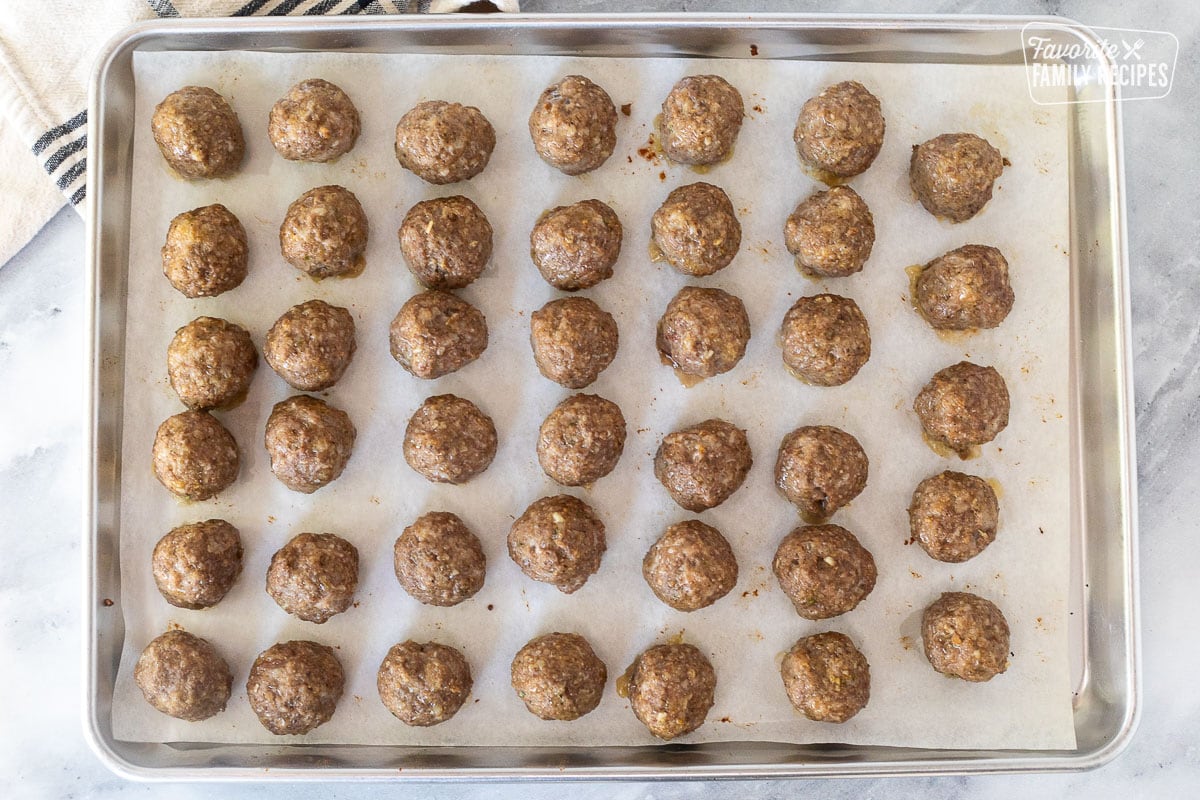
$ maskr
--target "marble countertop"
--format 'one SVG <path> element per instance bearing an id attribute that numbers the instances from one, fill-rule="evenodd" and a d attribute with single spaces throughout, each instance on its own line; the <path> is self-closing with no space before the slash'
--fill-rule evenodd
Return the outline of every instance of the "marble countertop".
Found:
<path id="1" fill-rule="evenodd" d="M 1175 32 L 1181 44 L 1175 84 L 1169 97 L 1124 108 L 1140 498 L 1144 706 L 1141 727 L 1129 748 L 1113 763 L 1089 774 L 841 781 L 581 785 L 423 786 L 244 785 L 217 789 L 200 785 L 155 786 L 127 782 L 109 773 L 86 746 L 81 733 L 80 582 L 80 421 L 82 413 L 83 224 L 72 210 L 63 210 L 0 274 L 0 515 L 0 783 L 0 796 L 12 798 L 145 796 L 316 797 L 408 795 L 441 798 L 556 798 L 568 791 L 577 798 L 677 798 L 735 796 L 1002 798 L 1021 796 L 1110 798 L 1193 796 L 1200 781 L 1200 687 L 1193 677 L 1200 652 L 1190 594 L 1200 550 L 1194 522 L 1200 515 L 1200 498 L 1191 478 L 1200 472 L 1200 426 L 1196 422 L 1200 382 L 1200 263 L 1194 253 L 1200 230 L 1200 185 L 1192 132 L 1200 95 L 1197 77 L 1200 18 L 1188 0 L 1172 0 L 1134 7 L 1117 1 L 959 2 L 906 0 L 888 5 L 862 0 L 826 3 L 675 0 L 523 0 L 525 10 L 631 11 L 744 10 L 748 4 L 779 11 L 1057 13 L 1094 25 L 1153 28 Z"/>

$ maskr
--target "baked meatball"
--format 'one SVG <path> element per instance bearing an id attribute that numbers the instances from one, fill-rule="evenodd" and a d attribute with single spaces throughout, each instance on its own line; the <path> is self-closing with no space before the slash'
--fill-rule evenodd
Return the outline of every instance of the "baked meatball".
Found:
<path id="1" fill-rule="evenodd" d="M 403 305 L 390 325 L 390 351 L 394 359 L 411 374 L 419 378 L 434 379 L 454 372 L 478 358 L 486 348 L 490 339 L 484 314 L 469 303 L 447 292 L 436 290 L 429 290 L 413 296 Z"/>
<path id="2" fill-rule="evenodd" d="M 731 201 L 725 191 L 711 184 L 698 182 L 674 189 L 652 216 L 651 226 L 652 242 L 664 259 L 679 272 L 698 277 L 710 275 L 726 267 L 735 257 L 740 246 L 742 230 Z"/>
<path id="3" fill-rule="evenodd" d="M 258 357 L 249 333 L 239 325 L 217 318 L 200 316 L 176 331 L 167 351 L 167 371 L 170 384 L 185 406 L 195 411 L 229 406 L 245 396 L 258 363 Z"/>
<path id="4" fill-rule="evenodd" d="M 716 675 L 711 663 L 695 646 L 688 644 L 667 644 L 649 648 L 639 655 L 632 668 L 629 681 L 629 700 L 634 713 L 653 735 L 664 740 L 669 740 L 693 731 L 702 725 L 714 702 Z"/>
<path id="5" fill-rule="evenodd" d="M 473 682 L 469 664 L 460 651 L 452 647 L 432 642 L 419 643 L 409 640 L 391 647 L 380 665 L 377 676 L 377 689 L 381 700 L 390 712 L 406 725 L 417 727 L 427 727 L 444 722 L 454 716 L 464 704 L 472 689 Z"/>
<path id="6" fill-rule="evenodd" d="M 605 526 L 589 505 L 569 495 L 559 495 L 538 499 L 512 524 L 507 541 L 509 556 L 530 579 L 551 584 L 566 594 L 571 594 L 584 585 L 589 577 L 597 571 L 606 548 Z"/>
<path id="7" fill-rule="evenodd" d="M 964 458 L 970 455 L 971 447 L 992 441 L 1007 425 L 1009 413 L 1009 394 L 1003 377 L 992 367 L 983 367 L 964 361 L 938 371 L 918 394 L 914 402 L 914 409 L 921 421 L 926 436 L 934 442 L 946 445 Z"/>
<path id="8" fill-rule="evenodd" d="M 810 720 L 822 722 L 843 723 L 853 717 L 868 704 L 870 693 L 870 673 L 868 661 L 848 636 L 838 632 L 826 632 L 799 639 L 784 657 L 781 666 L 781 673 L 786 693 L 793 706 Z"/>
<path id="9" fill-rule="evenodd" d="M 209 413 L 201 411 L 187 411 L 168 418 L 158 427 L 152 449 L 152 459 L 155 476 L 163 486 L 177 496 L 187 500 L 200 501 L 210 499 L 233 484 L 239 472 L 240 460 L 236 442 L 227 429 Z"/>
<path id="10" fill-rule="evenodd" d="M 1008 263 L 1000 251 L 994 247 L 979 245 L 967 245 L 951 251 L 935 259 L 921 269 L 915 284 L 915 302 L 922 315 L 933 328 L 941 330 L 965 330 L 996 327 L 1008 316 L 1014 301 L 1014 294 L 1009 282 Z"/>
<path id="11" fill-rule="evenodd" d="M 161 254 L 163 272 L 174 288 L 189 298 L 217 296 L 238 286 L 245 280 L 248 269 L 248 243 L 245 229 L 235 215 L 220 203 L 183 212 L 172 219 Z"/>
<path id="12" fill-rule="evenodd" d="M 283 258 L 293 266 L 317 280 L 333 276 L 355 276 L 364 268 L 369 226 L 366 215 L 356 196 L 343 186 L 328 185 L 310 189 L 290 204 L 280 228 L 279 239 Z"/>
<path id="13" fill-rule="evenodd" d="M 401 252 L 412 274 L 425 286 L 432 289 L 449 290 L 464 288 L 479 278 L 491 258 L 493 250 L 493 228 L 482 210 L 467 197 L 457 195 L 418 202 L 406 214 L 398 233 Z"/>
<path id="14" fill-rule="evenodd" d="M 788 433 L 781 442 L 775 468 L 776 486 L 791 503 L 796 506 L 806 520 L 815 523 L 826 520 L 860 494 L 867 482 L 869 461 L 858 440 L 851 434 L 833 426 L 803 426 Z"/>
<path id="15" fill-rule="evenodd" d="M 664 603 L 677 610 L 689 612 L 710 606 L 732 590 L 738 578 L 738 565 L 730 544 L 718 530 L 697 520 L 689 520 L 670 526 L 648 551 L 642 562 L 642 574 L 653 592 Z"/>
<path id="16" fill-rule="evenodd" d="M 723 78 L 715 75 L 688 76 L 676 83 L 662 104 L 661 127 L 663 153 L 673 162 L 692 165 L 711 165 L 725 160 L 730 157 L 743 121 L 744 107 L 740 92 Z"/>
<path id="17" fill-rule="evenodd" d="M 654 457 L 654 473 L 677 504 L 689 511 L 698 512 L 720 505 L 741 486 L 752 465 L 752 457 L 745 431 L 723 420 L 709 419 L 698 424 L 667 434 L 663 439 Z"/>
<path id="18" fill-rule="evenodd" d="M 618 328 L 611 314 L 603 310 L 592 300 L 582 297 L 569 297 L 551 301 L 533 313 L 530 319 L 531 333 L 530 340 L 535 361 L 542 375 L 566 388 L 579 389 L 589 386 L 615 358 L 619 342 Z"/>
<path id="19" fill-rule="evenodd" d="M 440 101 L 427 101 L 420 103 L 403 115 L 397 126 L 395 136 L 395 154 L 401 165 L 428 183 L 442 185 L 469 179 L 480 173 L 487 166 L 496 142 L 494 129 L 478 108 Z"/>
<path id="20" fill-rule="evenodd" d="M 831 293 L 799 298 L 786 313 L 781 326 L 780 339 L 784 364 L 792 375 L 808 384 L 827 387 L 845 384 L 854 377 L 871 356 L 871 339 L 868 323 L 857 303 L 852 299 Z"/>
<path id="21" fill-rule="evenodd" d="M 841 178 L 856 176 L 870 167 L 881 149 L 885 130 L 885 123 L 879 100 L 858 81 L 846 81 L 827 87 L 818 95 L 807 100 L 801 109 L 793 135 L 799 157 L 808 165 Z"/>
<path id="22" fill-rule="evenodd" d="M 269 115 L 268 135 L 277 152 L 285 159 L 293 161 L 318 162 L 329 162 L 348 152 L 354 147 L 361 130 L 361 125 L 358 111 L 349 97 L 340 87 L 322 79 L 314 78 L 299 82 L 274 104 Z"/>
<path id="23" fill-rule="evenodd" d="M 849 186 L 837 186 L 825 191 L 818 192 L 799 203 L 785 223 L 785 243 L 788 250 L 794 257 L 796 266 L 802 273 L 814 277 L 844 277 L 861 271 L 872 251 L 875 238 L 875 230 L 873 217 L 865 201 Z"/>
<path id="24" fill-rule="evenodd" d="M 801 617 L 812 620 L 832 618 L 851 611 L 871 592 L 876 583 L 877 571 L 873 557 L 848 530 L 833 524 L 798 526 L 782 540 L 773 559 L 773 570 L 782 588 Z"/>
<path id="25" fill-rule="evenodd" d="M 462 484 L 486 470 L 495 456 L 498 444 L 496 430 L 492 419 L 471 402 L 451 394 L 431 396 L 417 409 L 408 422 L 403 443 L 404 458 L 410 467 L 430 481 L 439 483 Z"/>
<path id="26" fill-rule="evenodd" d="M 531 258 L 544 279 L 553 286 L 564 291 L 575 291 L 592 287 L 613 275 L 613 268 L 619 256 L 623 238 L 623 229 L 618 217 L 611 207 L 600 201 L 592 199 L 566 206 L 560 206 L 543 213 L 530 233 Z"/>
<path id="27" fill-rule="evenodd" d="M 518 651 L 511 664 L 511 685 L 530 712 L 542 719 L 568 721 L 577 719 L 594 710 L 600 702 L 607 679 L 607 670 L 586 639 L 578 634 L 557 632 L 532 639 Z"/>
<path id="28" fill-rule="evenodd" d="M 284 611 L 306 621 L 321 624 L 350 607 L 357 589 L 359 560 L 357 549 L 349 542 L 333 534 L 301 533 L 292 539 L 272 556 L 266 579 L 266 591 Z"/>
<path id="29" fill-rule="evenodd" d="M 226 177 L 236 172 L 242 163 L 245 150 L 243 134 L 238 117 L 226 99 L 209 87 L 186 86 L 168 95 L 156 108 L 150 121 L 153 137 L 167 164 L 180 176 L 187 179 Z"/>
<path id="30" fill-rule="evenodd" d="M 995 181 L 1001 174 L 1005 164 L 1000 152 L 984 139 L 969 133 L 955 133 L 941 135 L 913 147 L 910 163 L 910 183 L 920 202 L 931 214 L 955 222 L 962 222 L 975 216 L 991 198 Z"/>
<path id="31" fill-rule="evenodd" d="M 275 404 L 267 421 L 264 440 L 273 473 L 285 486 L 294 491 L 310 494 L 338 478 L 342 473 L 352 453 L 357 431 L 345 412 L 314 397 L 299 395 Z"/>
<path id="32" fill-rule="evenodd" d="M 528 129 L 536 152 L 543 161 L 568 175 L 578 175 L 596 169 L 606 161 L 615 148 L 617 114 L 613 101 L 605 90 L 584 76 L 569 75 L 543 91 L 529 118 Z"/>
<path id="33" fill-rule="evenodd" d="M 349 310 L 318 300 L 311 300 L 288 309 L 267 332 L 264 349 L 264 357 L 273 370 L 293 388 L 303 391 L 321 391 L 332 387 L 341 377 L 349 365 L 356 350 L 355 324 Z"/>
<path id="34" fill-rule="evenodd" d="M 540 428 L 537 449 L 538 459 L 544 473 L 562 486 L 578 486 L 589 485 L 610 473 L 615 467 L 622 453 L 626 437 L 626 423 L 619 407 L 610 401 L 596 395 L 576 394 L 559 403 L 544 420 Z"/>
<path id="35" fill-rule="evenodd" d="M 929 556 L 939 561 L 953 563 L 963 562 L 977 555 L 996 539 L 999 517 L 999 504 L 996 494 L 988 482 L 978 477 L 952 471 L 945 471 L 922 480 L 914 491 L 908 510 L 911 539 L 919 543 Z"/>
<path id="36" fill-rule="evenodd" d="M 152 552 L 152 572 L 157 588 L 167 602 L 176 607 L 195 610 L 214 606 L 227 594 L 241 573 L 243 565 L 243 547 L 238 529 L 224 520 L 211 519 L 206 521 L 182 525 L 174 528 L 158 541 Z"/>
<path id="37" fill-rule="evenodd" d="M 739 298 L 720 289 L 688 286 L 680 290 L 669 303 L 657 326 L 657 346 L 661 356 L 683 374 L 702 379 L 728 372 L 742 359 L 751 335 L 749 320 L 744 304 Z"/>
<path id="38" fill-rule="evenodd" d="M 187 721 L 200 721 L 211 717 L 224 710 L 231 693 L 232 675 L 227 663 L 207 640 L 181 630 L 169 630 L 151 641 L 139 656 L 134 669 L 134 680 L 148 703 L 164 714 Z"/>
<path id="39" fill-rule="evenodd" d="M 941 673 L 973 682 L 984 682 L 1007 670 L 1010 653 L 1010 631 L 1004 615 L 995 604 L 972 593 L 945 592 L 925 610 L 922 617 L 922 637 L 924 652 L 933 668 Z"/>
<path id="40" fill-rule="evenodd" d="M 407 593 L 423 604 L 447 607 L 456 605 L 474 596 L 485 585 L 486 559 L 479 540 L 455 513 L 432 512 L 423 515 L 405 529 L 394 544 L 394 571 L 399 582 Z"/>
<path id="41" fill-rule="evenodd" d="M 343 668 L 332 648 L 315 642 L 302 640 L 275 644 L 258 655 L 250 670 L 246 687 L 249 704 L 263 726 L 275 735 L 305 734 L 331 719 L 344 690 L 345 676 Z"/>

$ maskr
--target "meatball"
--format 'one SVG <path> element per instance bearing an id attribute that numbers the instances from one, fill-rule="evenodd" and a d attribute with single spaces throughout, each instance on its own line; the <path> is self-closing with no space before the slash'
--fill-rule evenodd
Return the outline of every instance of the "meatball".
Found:
<path id="1" fill-rule="evenodd" d="M 662 104 L 661 127 L 663 153 L 673 162 L 692 165 L 711 165 L 725 160 L 730 157 L 743 121 L 744 107 L 740 92 L 724 79 L 715 75 L 688 76 L 676 83 Z"/>
<path id="2" fill-rule="evenodd" d="M 280 228 L 279 239 L 283 258 L 293 266 L 317 280 L 333 276 L 350 276 L 358 274 L 364 268 L 368 234 L 368 219 L 355 194 L 342 186 L 328 185 L 310 189 L 290 204 Z"/>
<path id="3" fill-rule="evenodd" d="M 258 363 L 258 357 L 249 333 L 239 325 L 217 318 L 200 316 L 176 331 L 167 349 L 167 367 L 169 382 L 183 404 L 195 411 L 229 406 L 245 396 Z"/>
<path id="4" fill-rule="evenodd" d="M 814 523 L 826 520 L 860 494 L 867 483 L 869 461 L 858 440 L 851 434 L 833 426 L 803 426 L 788 433 L 781 442 L 775 468 L 776 487 L 799 510 L 806 520 Z"/>
<path id="5" fill-rule="evenodd" d="M 357 549 L 349 542 L 333 534 L 301 533 L 292 539 L 272 556 L 266 579 L 266 591 L 284 611 L 306 621 L 321 624 L 350 607 L 358 584 L 359 557 Z"/>
<path id="6" fill-rule="evenodd" d="M 537 446 L 538 460 L 544 472 L 554 481 L 565 486 L 580 486 L 589 485 L 610 473 L 615 467 L 623 451 L 626 437 L 626 422 L 618 406 L 610 401 L 596 395 L 576 394 L 559 403 L 541 424 Z"/>
<path id="7" fill-rule="evenodd" d="M 997 496 L 988 482 L 978 477 L 952 471 L 945 471 L 922 480 L 914 491 L 908 510 L 911 539 L 919 543 L 929 556 L 939 561 L 953 563 L 963 562 L 977 555 L 995 540 L 999 518 L 999 506 Z"/>
<path id="8" fill-rule="evenodd" d="M 469 303 L 449 293 L 437 290 L 429 290 L 413 296 L 403 305 L 390 325 L 390 351 L 394 359 L 411 374 L 419 378 L 434 379 L 454 372 L 478 358 L 487 347 L 489 339 L 488 327 L 483 313 Z"/>
<path id="9" fill-rule="evenodd" d="M 855 376 L 871 356 L 871 340 L 868 322 L 854 299 L 831 294 L 820 294 L 798 299 L 785 314 L 780 331 L 783 361 L 789 372 L 805 383 L 826 387 L 844 385 Z"/>
<path id="10" fill-rule="evenodd" d="M 530 233 L 531 258 L 544 279 L 553 286 L 564 291 L 575 291 L 592 287 L 613 275 L 613 268 L 619 256 L 623 238 L 623 230 L 618 217 L 611 207 L 600 201 L 592 199 L 566 206 L 560 206 L 543 213 Z"/>
<path id="11" fill-rule="evenodd" d="M 728 372 L 742 359 L 751 335 L 749 320 L 744 303 L 737 297 L 717 288 L 684 287 L 671 300 L 657 325 L 657 346 L 661 356 L 681 373 L 702 379 Z"/>
<path id="12" fill-rule="evenodd" d="M 511 527 L 507 542 L 510 557 L 530 579 L 551 584 L 565 594 L 571 594 L 584 585 L 589 577 L 597 571 L 606 548 L 605 526 L 589 505 L 569 495 L 559 495 L 540 499 L 531 504 Z"/>
<path id="13" fill-rule="evenodd" d="M 349 365 L 356 350 L 355 324 L 349 310 L 318 300 L 311 300 L 292 307 L 275 322 L 267 333 L 264 349 L 264 357 L 273 370 L 293 388 L 303 391 L 321 391 L 332 387 L 341 377 Z"/>
<path id="14" fill-rule="evenodd" d="M 226 177 L 236 172 L 242 163 L 245 150 L 243 134 L 238 117 L 226 99 L 209 87 L 186 86 L 168 95 L 156 108 L 150 121 L 153 138 L 167 163 L 177 174 L 186 179 Z"/>
<path id="15" fill-rule="evenodd" d="M 411 468 L 432 482 L 458 484 L 464 483 L 487 469 L 495 456 L 498 444 L 496 430 L 492 419 L 471 402 L 451 394 L 431 396 L 417 409 L 408 422 L 403 443 L 404 458 Z"/>
<path id="16" fill-rule="evenodd" d="M 881 149 L 885 130 L 885 123 L 879 100 L 858 81 L 845 81 L 828 87 L 803 105 L 793 135 L 799 157 L 808 165 L 842 179 L 858 175 L 871 166 Z"/>
<path id="17" fill-rule="evenodd" d="M 338 478 L 342 473 L 352 453 L 357 432 L 348 415 L 343 411 L 319 399 L 304 395 L 298 395 L 276 404 L 267 420 L 264 441 L 273 474 L 292 491 L 310 494 Z"/>
<path id="18" fill-rule="evenodd" d="M 941 134 L 913 148 L 909 170 L 911 186 L 922 204 L 931 214 L 955 222 L 962 222 L 976 216 L 991 198 L 995 180 L 1000 176 L 1004 167 L 1004 161 L 999 151 L 984 139 L 969 133 Z"/>
<path id="19" fill-rule="evenodd" d="M 394 544 L 394 571 L 399 582 L 408 594 L 423 604 L 448 607 L 456 605 L 474 596 L 485 584 L 486 560 L 480 541 L 456 515 L 446 512 L 431 512 L 420 517 L 403 531 Z"/>
<path id="20" fill-rule="evenodd" d="M 665 435 L 654 457 L 654 473 L 676 503 L 688 511 L 699 512 L 719 505 L 729 498 L 742 484 L 752 465 L 752 457 L 745 431 L 723 420 L 709 419 L 699 424 Z"/>
<path id="21" fill-rule="evenodd" d="M 206 521 L 182 525 L 174 528 L 158 541 L 152 552 L 152 572 L 157 588 L 167 602 L 176 607 L 195 610 L 214 606 L 227 594 L 241 573 L 243 565 L 243 547 L 238 529 L 224 520 L 211 519 Z"/>
<path id="22" fill-rule="evenodd" d="M 318 162 L 329 162 L 348 152 L 354 147 L 361 130 L 361 125 L 358 111 L 351 100 L 341 88 L 323 79 L 315 78 L 299 82 L 274 104 L 269 115 L 268 135 L 277 152 L 285 159 L 293 161 Z"/>
<path id="23" fill-rule="evenodd" d="M 784 657 L 781 667 L 781 673 L 786 693 L 793 706 L 810 720 L 822 722 L 843 723 L 853 717 L 868 704 L 870 693 L 870 676 L 869 663 L 850 638 L 840 632 L 826 632 L 799 639 Z"/>
<path id="24" fill-rule="evenodd" d="M 1004 615 L 995 604 L 972 593 L 945 592 L 925 610 L 922 617 L 922 638 L 925 655 L 934 669 L 941 673 L 973 682 L 984 682 L 1007 670 L 1010 653 L 1010 631 Z"/>
<path id="25" fill-rule="evenodd" d="M 494 129 L 478 108 L 440 101 L 427 101 L 420 103 L 402 116 L 396 128 L 395 139 L 395 154 L 401 165 L 428 183 L 442 185 L 469 179 L 480 173 L 487 166 L 496 142 Z"/>
<path id="26" fill-rule="evenodd" d="M 802 273 L 814 277 L 844 277 L 861 271 L 872 251 L 875 239 L 875 230 L 873 217 L 865 201 L 849 186 L 837 186 L 828 190 L 819 192 L 802 201 L 787 219 L 784 232 L 786 248 L 794 256 L 796 266 Z"/>
<path id="27" fill-rule="evenodd" d="M 710 606 L 732 590 L 738 578 L 738 564 L 729 543 L 718 530 L 697 520 L 688 520 L 669 527 L 647 553 L 642 562 L 642 574 L 653 592 L 664 603 L 677 610 L 689 612 Z"/>
<path id="28" fill-rule="evenodd" d="M 995 328 L 1006 318 L 1014 303 L 1014 294 L 1009 282 L 1008 263 L 1000 251 L 994 247 L 979 245 L 967 245 L 946 253 L 923 267 L 916 280 L 914 300 L 921 313 L 933 328 L 941 330 L 967 330 L 979 328 Z"/>
<path id="29" fill-rule="evenodd" d="M 588 298 L 569 297 L 551 301 L 533 313 L 530 319 L 531 334 L 530 339 L 535 361 L 542 375 L 566 388 L 581 389 L 593 383 L 602 371 L 608 367 L 615 357 L 619 342 L 618 329 L 613 317 Z"/>
<path id="30" fill-rule="evenodd" d="M 640 654 L 632 667 L 629 682 L 629 699 L 635 715 L 655 736 L 666 741 L 693 731 L 701 726 L 713 704 L 716 685 L 716 674 L 710 662 L 695 646 L 688 644 L 668 644 L 652 647 Z"/>
<path id="31" fill-rule="evenodd" d="M 427 727 L 444 722 L 454 716 L 464 704 L 472 689 L 473 682 L 469 664 L 460 651 L 452 647 L 432 642 L 419 643 L 409 640 L 391 647 L 380 665 L 377 676 L 377 689 L 381 700 L 390 712 L 406 725 L 418 727 Z"/>
<path id="32" fill-rule="evenodd" d="M 792 602 L 798 614 L 806 619 L 817 620 L 839 616 L 854 609 L 874 588 L 877 576 L 876 566 L 872 556 L 849 531 L 837 525 L 826 524 L 797 527 L 782 540 L 773 559 L 773 570 L 784 592 Z"/>
<path id="33" fill-rule="evenodd" d="M 568 175 L 578 175 L 598 168 L 610 157 L 616 145 L 616 107 L 607 92 L 587 78 L 579 75 L 569 75 L 543 91 L 529 118 L 528 129 L 536 152 L 543 161 Z"/>
<path id="34" fill-rule="evenodd" d="M 973 447 L 991 441 L 1007 426 L 1009 414 L 1009 394 L 1003 377 L 992 367 L 983 367 L 964 361 L 938 371 L 918 394 L 914 402 L 914 409 L 920 419 L 926 436 L 934 442 L 946 445 L 965 459 Z"/>
<path id="35" fill-rule="evenodd" d="M 200 721 L 211 717 L 224 710 L 231 693 L 232 675 L 227 663 L 207 640 L 181 630 L 169 630 L 151 641 L 139 656 L 134 669 L 134 680 L 148 703 L 164 714 L 187 721 Z"/>
<path id="36" fill-rule="evenodd" d="M 511 664 L 511 685 L 530 712 L 542 719 L 568 721 L 577 719 L 594 710 L 600 702 L 607 679 L 607 669 L 584 637 L 577 634 L 556 632 L 532 639 L 518 651 Z"/>
<path id="37" fill-rule="evenodd" d="M 740 246 L 742 231 L 731 201 L 725 191 L 711 184 L 699 182 L 677 188 L 670 193 L 664 202 L 653 214 L 651 224 L 652 243 L 664 259 L 679 272 L 698 277 L 710 275 L 729 265 L 736 255 Z"/>
<path id="38" fill-rule="evenodd" d="M 491 258 L 493 250 L 493 228 L 482 210 L 467 197 L 457 195 L 418 202 L 406 214 L 398 233 L 401 252 L 411 272 L 425 286 L 432 289 L 449 290 L 464 288 L 479 278 Z"/>
<path id="39" fill-rule="evenodd" d="M 216 296 L 239 286 L 247 276 L 249 248 L 245 229 L 235 215 L 220 203 L 183 212 L 172 219 L 161 254 L 163 272 L 174 288 L 189 298 Z"/>
<path id="40" fill-rule="evenodd" d="M 201 411 L 187 411 L 168 418 L 158 427 L 152 449 L 152 459 L 155 476 L 163 486 L 177 496 L 187 500 L 200 501 L 210 499 L 233 484 L 239 472 L 240 460 L 236 443 L 229 431 L 209 413 Z"/>
<path id="41" fill-rule="evenodd" d="M 344 690 L 345 672 L 332 648 L 315 642 L 302 640 L 278 643 L 259 654 L 251 667 L 246 687 L 249 704 L 263 726 L 275 735 L 305 734 L 328 721 L 333 715 Z"/>

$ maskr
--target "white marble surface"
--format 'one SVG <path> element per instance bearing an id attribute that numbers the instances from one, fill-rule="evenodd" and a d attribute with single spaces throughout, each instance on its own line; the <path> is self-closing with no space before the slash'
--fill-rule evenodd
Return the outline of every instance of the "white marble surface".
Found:
<path id="1" fill-rule="evenodd" d="M 82 395 L 83 225 L 72 211 L 64 211 L 0 273 L 0 713 L 0 798 L 139 796 L 281 798 L 394 796 L 549 799 L 569 793 L 578 798 L 694 798 L 723 796 L 865 798 L 907 796 L 931 798 L 1088 797 L 1195 797 L 1200 783 L 1200 689 L 1193 676 L 1200 657 L 1192 592 L 1200 545 L 1194 529 L 1200 506 L 1193 476 L 1200 471 L 1200 426 L 1196 422 L 1200 382 L 1200 262 L 1194 254 L 1199 232 L 1200 183 L 1195 156 L 1195 109 L 1200 102 L 1197 78 L 1200 14 L 1188 0 L 1134 4 L 1115 2 L 901 2 L 888 5 L 864 0 L 826 4 L 759 1 L 758 8 L 775 10 L 910 11 L 985 13 L 1059 13 L 1095 25 L 1166 29 L 1178 34 L 1181 46 L 1175 86 L 1169 98 L 1126 108 L 1125 121 L 1139 465 L 1145 716 L 1129 750 L 1103 769 L 1086 774 L 929 779 L 693 784 L 450 786 L 403 788 L 395 786 L 161 786 L 130 783 L 111 775 L 88 750 L 81 733 L 79 498 Z M 749 3 L 688 0 L 524 0 L 526 10 L 743 10 Z"/>

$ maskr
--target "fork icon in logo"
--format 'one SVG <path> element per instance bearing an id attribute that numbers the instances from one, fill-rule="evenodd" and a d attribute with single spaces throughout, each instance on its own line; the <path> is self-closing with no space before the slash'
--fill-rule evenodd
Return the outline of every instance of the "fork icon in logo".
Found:
<path id="1" fill-rule="evenodd" d="M 1131 45 L 1123 39 L 1120 41 L 1124 49 L 1123 59 L 1128 61 L 1131 57 L 1139 61 L 1143 60 L 1140 51 L 1144 44 L 1144 40 L 1139 38 Z"/>

